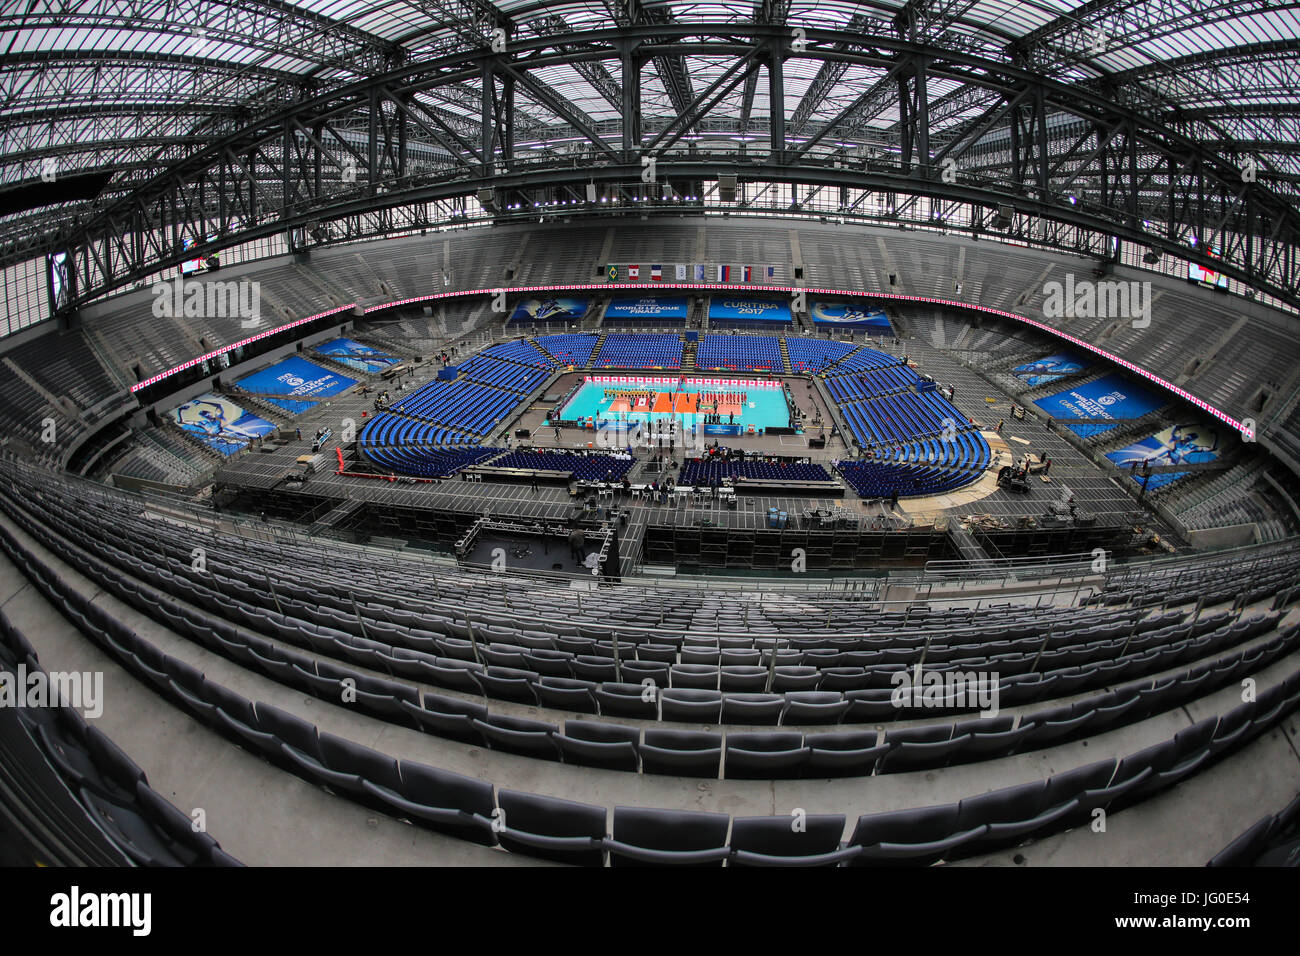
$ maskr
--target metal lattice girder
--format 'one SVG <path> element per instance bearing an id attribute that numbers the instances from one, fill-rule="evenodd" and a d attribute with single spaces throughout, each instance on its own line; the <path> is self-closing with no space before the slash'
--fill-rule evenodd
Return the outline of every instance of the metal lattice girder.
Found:
<path id="1" fill-rule="evenodd" d="M 430 15 L 432 21 L 452 29 L 461 39 L 466 41 L 472 46 L 490 46 L 496 28 L 502 28 L 508 36 L 514 32 L 514 24 L 506 14 L 488 0 L 412 0 L 414 6 Z"/>
<path id="2" fill-rule="evenodd" d="M 93 0 L 72 3 L 35 1 L 9 7 L 0 18 L 0 28 L 19 24 L 26 29 L 106 31 L 111 33 L 128 24 L 132 31 L 174 35 L 182 39 L 178 51 L 202 60 L 226 45 L 274 55 L 287 63 L 305 64 L 316 69 L 334 69 L 368 76 L 389 69 L 401 52 L 396 46 L 342 21 L 320 15 L 279 0 Z"/>
<path id="3" fill-rule="evenodd" d="M 924 42 L 937 40 L 945 34 L 973 8 L 978 6 L 983 0 L 907 0 L 894 17 L 894 27 L 900 36 L 913 42 Z"/>
<path id="4" fill-rule="evenodd" d="M 714 24 L 656 23 L 578 31 L 559 37 L 515 35 L 503 54 L 483 48 L 401 66 L 383 75 L 331 89 L 244 125 L 43 244 L 30 237 L 3 250 L 7 258 L 58 248 L 70 250 L 76 278 L 74 304 L 181 260 L 186 239 L 222 246 L 315 221 L 473 195 L 478 188 L 519 189 L 640 181 L 639 152 L 656 153 L 661 178 L 696 182 L 731 171 L 743 179 L 872 190 L 994 207 L 1005 203 L 1033 217 L 1139 242 L 1197 260 L 1208 245 L 1220 246 L 1220 271 L 1300 304 L 1300 222 L 1290 202 L 1263 183 L 1251 181 L 1224 155 L 1152 117 L 1092 91 L 971 54 L 882 36 L 863 37 L 836 30 L 808 30 L 806 49 L 790 49 L 788 29 L 745 20 Z M 823 140 L 894 108 L 900 117 L 894 152 L 882 148 L 868 165 L 845 161 L 838 143 L 818 141 L 790 151 L 774 121 L 769 155 L 760 172 L 738 146 L 685 150 L 674 146 L 689 129 L 734 131 L 736 116 L 715 114 L 724 99 L 767 62 L 775 49 L 785 63 L 801 56 L 816 65 L 839 61 L 880 80 L 823 129 Z M 654 117 L 644 130 L 636 109 L 613 121 L 593 122 L 539 78 L 547 71 L 577 63 L 652 60 L 667 43 L 679 56 L 722 64 L 722 70 L 674 118 Z M 543 118 L 549 136 L 579 141 L 578 152 L 552 152 L 521 158 L 509 148 L 521 114 L 510 105 L 527 97 L 555 116 Z M 933 96 L 932 90 L 980 88 L 1001 111 L 979 113 L 976 102 Z M 950 183 L 936 176 L 935 157 L 943 152 L 975 170 Z M 928 140 L 940 103 L 950 128 L 963 125 L 971 135 Z M 346 154 L 361 158 L 354 182 L 339 175 Z M 1245 111 L 1271 121 L 1287 112 L 1262 103 Z"/>
<path id="5" fill-rule="evenodd" d="M 616 110 L 622 109 L 622 91 L 620 83 L 601 62 L 582 61 L 573 64 L 573 68 Z M 530 24 L 533 31 L 537 36 L 547 36 L 560 39 L 567 35 L 573 34 L 573 30 L 561 16 L 554 15 L 545 17 Z"/>
<path id="6" fill-rule="evenodd" d="M 787 126 L 792 135 L 798 135 L 803 132 L 809 121 L 819 110 L 830 92 L 834 89 L 848 69 L 849 63 L 840 61 L 827 61 L 822 64 L 810 85 L 789 119 Z M 863 14 L 857 14 L 849 22 L 847 28 L 848 32 L 857 33 L 862 32 L 867 28 L 870 18 Z"/>
<path id="7" fill-rule="evenodd" d="M 696 99 L 684 56 L 668 52 L 660 52 L 651 60 L 679 118 L 686 116 Z M 627 0 L 617 21 L 631 26 L 653 24 L 670 24 L 674 21 L 671 11 L 663 6 L 647 7 L 636 0 Z M 655 37 L 654 42 L 662 42 L 672 37 Z M 689 127 L 682 132 L 690 132 Z"/>
<path id="8" fill-rule="evenodd" d="M 1173 100 L 1177 107 L 1229 103 L 1244 99 L 1265 101 L 1300 90 L 1300 37 L 1284 40 L 1192 54 L 1108 75 L 1107 87 L 1119 101 L 1134 105 L 1146 102 L 1156 106 L 1169 106 Z M 1159 101 L 1146 99 L 1152 89 L 1167 99 Z"/>
<path id="9" fill-rule="evenodd" d="M 174 54 L 136 53 L 115 50 L 91 51 L 40 51 L 0 55 L 0 128 L 8 122 L 8 112 L 14 108 L 31 109 L 47 104 L 73 110 L 87 103 L 103 104 L 115 102 L 136 103 L 153 107 L 190 104 L 201 90 L 207 90 L 206 105 L 236 107 L 253 97 L 262 95 L 269 84 L 302 84 L 301 76 L 255 66 Z"/>
<path id="10" fill-rule="evenodd" d="M 1072 67 L 1083 66 L 1104 73 L 1096 64 L 1102 55 L 1115 46 L 1130 48 L 1186 30 L 1191 22 L 1202 26 L 1278 7 L 1278 0 L 1090 0 L 1007 45 L 1007 54 L 1016 62 L 1036 70 L 1056 75 Z"/>

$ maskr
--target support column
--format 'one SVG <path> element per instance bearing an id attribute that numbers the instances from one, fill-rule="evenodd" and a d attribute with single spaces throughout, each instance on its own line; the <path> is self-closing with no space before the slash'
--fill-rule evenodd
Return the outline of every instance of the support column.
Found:
<path id="1" fill-rule="evenodd" d="M 776 40 L 772 46 L 768 67 L 769 81 L 770 138 L 771 162 L 780 165 L 786 161 L 785 111 L 784 88 L 783 53 L 781 42 Z"/>

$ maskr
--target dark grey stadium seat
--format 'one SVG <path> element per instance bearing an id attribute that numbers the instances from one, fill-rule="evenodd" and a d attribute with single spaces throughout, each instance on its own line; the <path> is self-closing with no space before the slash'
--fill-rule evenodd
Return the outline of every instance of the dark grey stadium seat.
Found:
<path id="1" fill-rule="evenodd" d="M 652 681 L 659 689 L 669 686 L 669 663 L 633 660 L 623 662 L 621 666 L 622 682 L 626 683 L 639 684 L 648 679 Z"/>
<path id="2" fill-rule="evenodd" d="M 502 789 L 498 794 L 498 839 L 501 846 L 511 851 L 574 865 L 601 866 L 604 860 L 604 852 L 601 845 L 606 835 L 606 808 L 550 797 Z"/>
<path id="3" fill-rule="evenodd" d="M 731 851 L 730 866 L 835 866 L 855 857 L 862 851 L 857 847 L 841 847 L 845 823 L 844 815 L 808 815 L 802 819 L 795 816 L 741 817 L 733 818 L 730 842 Z"/>
<path id="4" fill-rule="evenodd" d="M 839 731 L 805 736 L 805 744 L 809 749 L 809 756 L 802 775 L 809 778 L 826 777 L 867 776 L 871 775 L 878 761 L 890 748 L 885 744 L 877 744 L 877 733 L 873 731 Z"/>
<path id="5" fill-rule="evenodd" d="M 596 683 L 617 681 L 617 669 L 612 659 L 593 655 L 580 655 L 574 657 L 571 663 L 572 672 L 576 679 L 595 682 Z"/>
<path id="6" fill-rule="evenodd" d="M 700 732 L 645 729 L 640 749 L 642 767 L 645 772 L 716 779 L 718 775 L 722 752 L 722 737 L 718 734 Z"/>
<path id="7" fill-rule="evenodd" d="M 1001 847 L 1017 845 L 1069 815 L 1080 805 L 1076 796 L 1055 804 L 1050 800 L 1047 781 L 1040 780 L 960 800 L 957 824 L 959 831 L 987 825 L 983 833 L 954 852 L 966 855 L 989 851 Z"/>
<path id="8" fill-rule="evenodd" d="M 840 693 L 812 691 L 793 691 L 784 693 L 785 703 L 780 722 L 785 725 L 824 725 L 837 723 L 850 706 Z"/>
<path id="9" fill-rule="evenodd" d="M 385 801 L 398 813 L 419 820 L 424 824 L 462 839 L 490 846 L 496 844 L 496 836 L 492 829 L 493 789 L 491 784 L 415 762 L 401 760 L 399 767 L 401 778 L 401 791 L 394 794 L 367 782 L 367 791 Z"/>
<path id="10" fill-rule="evenodd" d="M 755 665 L 724 664 L 720 669 L 720 689 L 724 692 L 762 692 L 766 686 L 769 677 L 767 668 Z"/>
<path id="11" fill-rule="evenodd" d="M 530 670 L 539 675 L 566 678 L 572 677 L 571 655 L 558 651 L 546 649 L 526 650 L 522 655 L 524 662 L 524 669 Z"/>
<path id="12" fill-rule="evenodd" d="M 775 669 L 772 692 L 781 693 L 792 691 L 807 691 L 816 690 L 821 679 L 821 674 L 815 667 L 803 666 L 784 666 L 778 665 Z"/>
<path id="13" fill-rule="evenodd" d="M 698 664 L 679 664 L 671 666 L 670 675 L 670 683 L 673 688 L 706 689 L 719 690 L 720 670 L 718 666 Z"/>
<path id="14" fill-rule="evenodd" d="M 507 667 L 489 666 L 482 671 L 472 674 L 480 686 L 484 695 L 490 698 L 533 704 L 538 703 L 531 683 L 537 678 L 534 673 Z"/>
<path id="15" fill-rule="evenodd" d="M 597 686 L 594 692 L 601 714 L 650 720 L 656 719 L 659 713 L 656 686 L 638 684 L 606 682 Z"/>
<path id="16" fill-rule="evenodd" d="M 635 727 L 586 721 L 569 720 L 565 722 L 563 734 L 555 736 L 555 743 L 559 746 L 565 762 L 606 769 L 636 772 L 639 768 L 638 748 L 641 732 Z"/>
<path id="17" fill-rule="evenodd" d="M 1274 818 L 1266 815 L 1234 839 L 1207 862 L 1206 866 L 1217 868 L 1252 866 L 1267 846 L 1270 834 L 1273 828 Z"/>
<path id="18" fill-rule="evenodd" d="M 726 758 L 723 775 L 729 779 L 771 779 L 796 777 L 808 758 L 811 749 L 804 745 L 802 736 L 797 733 L 774 732 L 770 733 L 734 733 L 726 735 Z"/>
<path id="19" fill-rule="evenodd" d="M 488 742 L 491 748 L 527 756 L 558 761 L 561 757 L 552 737 L 558 732 L 555 726 L 544 722 L 498 714 L 490 714 L 486 719 L 474 719 L 473 725 Z"/>
<path id="20" fill-rule="evenodd" d="M 438 686 L 458 691 L 481 694 L 483 690 L 471 672 L 480 672 L 484 669 L 481 664 L 449 658 L 439 657 L 431 668 L 431 680 Z"/>
<path id="21" fill-rule="evenodd" d="M 668 688 L 661 693 L 661 711 L 663 720 L 699 723 L 716 724 L 721 721 L 722 701 L 722 694 L 716 690 L 680 688 Z"/>
<path id="22" fill-rule="evenodd" d="M 862 847 L 862 852 L 850 865 L 929 865 L 960 849 L 962 845 L 980 837 L 985 830 L 983 826 L 963 831 L 957 827 L 958 804 L 945 805 L 861 816 L 849 841 L 850 845 Z"/>
<path id="23" fill-rule="evenodd" d="M 352 792 L 365 793 L 360 781 L 365 780 L 395 792 L 400 789 L 400 779 L 397 760 L 391 756 L 360 745 L 352 741 L 327 733 L 320 733 L 319 743 L 322 762 L 330 769 L 358 777 Z"/>
<path id="24" fill-rule="evenodd" d="M 750 693 L 731 693 L 723 695 L 722 723 L 734 724 L 777 725 L 786 702 L 782 696 L 774 694 Z"/>
<path id="25" fill-rule="evenodd" d="M 597 685 L 593 682 L 547 676 L 540 679 L 534 686 L 540 704 L 545 707 L 593 714 L 598 711 L 594 692 Z"/>
<path id="26" fill-rule="evenodd" d="M 420 707 L 403 700 L 400 704 L 417 727 L 423 731 L 436 736 L 483 746 L 484 740 L 473 724 L 474 719 L 486 720 L 488 712 L 488 707 L 438 695 L 425 693 L 424 706 Z"/>
<path id="27" fill-rule="evenodd" d="M 726 840 L 731 819 L 727 814 L 653 809 L 617 806 L 614 811 L 612 839 L 606 841 L 611 866 L 645 865 L 720 866 L 730 853 Z"/>

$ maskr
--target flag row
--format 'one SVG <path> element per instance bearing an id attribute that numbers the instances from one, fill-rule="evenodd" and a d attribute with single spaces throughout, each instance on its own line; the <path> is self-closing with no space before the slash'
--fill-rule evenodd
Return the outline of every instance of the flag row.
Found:
<path id="1" fill-rule="evenodd" d="M 614 282 L 621 280 L 661 282 L 665 280 L 665 273 L 671 269 L 674 281 L 714 281 L 723 283 L 769 281 L 777 277 L 777 267 L 772 265 L 758 266 L 747 265 L 680 263 L 669 266 L 658 264 L 638 264 L 608 264 L 606 271 L 607 281 Z"/>

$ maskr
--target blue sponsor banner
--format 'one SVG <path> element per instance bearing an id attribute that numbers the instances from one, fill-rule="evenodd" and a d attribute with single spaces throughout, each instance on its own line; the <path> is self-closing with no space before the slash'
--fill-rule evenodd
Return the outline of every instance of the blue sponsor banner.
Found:
<path id="1" fill-rule="evenodd" d="M 811 306 L 810 313 L 815 325 L 850 326 L 856 330 L 862 329 L 874 334 L 893 334 L 892 325 L 883 310 L 865 307 L 851 304 L 822 301 L 814 301 Z"/>
<path id="2" fill-rule="evenodd" d="M 751 300 L 727 297 L 716 297 L 711 300 L 709 311 L 709 318 L 719 320 L 765 321 L 789 323 L 792 318 L 789 303 L 785 301 Z"/>
<path id="3" fill-rule="evenodd" d="M 349 367 L 368 373 L 375 373 L 399 363 L 399 358 L 367 345 L 347 338 L 339 338 L 314 347 L 314 351 Z"/>
<path id="4" fill-rule="evenodd" d="M 1107 422 L 1137 418 L 1166 404 L 1160 396 L 1126 379 L 1118 373 L 1112 373 L 1074 388 L 1035 400 L 1035 404 L 1053 418 L 1084 418 Z M 1096 432 L 1096 426 L 1068 426 L 1082 435 L 1086 429 Z"/>
<path id="5" fill-rule="evenodd" d="M 648 297 L 632 298 L 613 299 L 606 308 L 605 316 L 615 318 L 659 318 L 686 319 L 688 315 L 688 303 L 686 297 Z"/>
<path id="6" fill-rule="evenodd" d="M 1142 483 L 1144 478 L 1141 472 L 1143 465 L 1149 463 L 1152 467 L 1214 461 L 1218 459 L 1222 438 L 1217 430 L 1198 424 L 1182 424 L 1171 426 L 1159 432 L 1119 449 L 1106 453 L 1106 457 L 1121 468 L 1137 467 L 1132 476 L 1135 481 Z M 1187 475 L 1187 472 L 1165 472 L 1150 476 L 1146 486 L 1151 489 L 1161 487 Z"/>
<path id="7" fill-rule="evenodd" d="M 1087 365 L 1083 360 L 1071 354 L 1061 352 L 1012 369 L 1013 374 L 1030 386 L 1034 386 L 1055 381 L 1064 376 L 1082 371 Z"/>
<path id="8" fill-rule="evenodd" d="M 736 436 L 741 435 L 743 426 L 736 424 L 703 424 L 703 435 L 730 436 Z"/>
<path id="9" fill-rule="evenodd" d="M 298 415 L 315 407 L 319 403 L 312 401 L 301 401 L 293 399 L 289 399 L 266 397 L 263 400 L 286 410 L 294 415 Z"/>
<path id="10" fill-rule="evenodd" d="M 246 447 L 251 439 L 272 433 L 275 429 L 274 424 L 249 412 L 230 399 L 211 393 L 204 393 L 171 410 L 170 417 L 181 428 L 223 455 L 229 456 Z"/>
<path id="11" fill-rule="evenodd" d="M 237 387 L 252 393 L 316 399 L 329 398 L 340 394 L 356 384 L 356 380 L 327 370 L 296 356 L 291 357 L 236 382 Z"/>
<path id="12" fill-rule="evenodd" d="M 583 298 L 550 298 L 522 300 L 516 306 L 510 317 L 509 322 L 537 322 L 560 321 L 582 318 L 589 308 L 590 300 Z"/>

